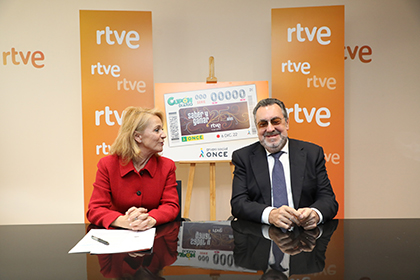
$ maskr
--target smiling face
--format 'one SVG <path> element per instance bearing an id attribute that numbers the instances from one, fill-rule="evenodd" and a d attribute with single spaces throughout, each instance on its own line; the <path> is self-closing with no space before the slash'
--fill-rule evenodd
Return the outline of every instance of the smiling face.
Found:
<path id="1" fill-rule="evenodd" d="M 141 132 L 135 132 L 135 139 L 141 151 L 142 157 L 147 157 L 152 155 L 163 151 L 164 140 L 166 136 L 165 132 L 163 131 L 163 127 L 161 119 L 158 116 L 154 115 L 148 120 L 145 130 Z"/>
<path id="2" fill-rule="evenodd" d="M 275 104 L 262 107 L 258 108 L 255 115 L 255 118 L 258 131 L 258 136 L 259 140 L 263 147 L 267 149 L 271 153 L 275 153 L 279 151 L 283 148 L 287 141 L 288 132 L 289 126 L 289 121 L 285 119 L 281 109 L 277 104 Z"/>

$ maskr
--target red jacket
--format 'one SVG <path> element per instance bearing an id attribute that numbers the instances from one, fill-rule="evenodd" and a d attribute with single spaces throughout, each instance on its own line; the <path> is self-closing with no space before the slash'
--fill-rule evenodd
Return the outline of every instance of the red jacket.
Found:
<path id="1" fill-rule="evenodd" d="M 115 155 L 111 155 L 103 158 L 99 161 L 94 187 L 88 208 L 87 217 L 90 222 L 96 225 L 109 228 L 111 224 L 118 216 L 122 216 L 132 206 L 146 208 L 150 216 L 156 220 L 156 226 L 174 220 L 179 212 L 179 207 L 178 196 L 176 188 L 175 165 L 173 161 L 167 158 L 158 156 L 152 156 L 143 169 L 137 172 L 131 160 L 127 165 L 123 166 L 120 161 L 119 157 Z"/>

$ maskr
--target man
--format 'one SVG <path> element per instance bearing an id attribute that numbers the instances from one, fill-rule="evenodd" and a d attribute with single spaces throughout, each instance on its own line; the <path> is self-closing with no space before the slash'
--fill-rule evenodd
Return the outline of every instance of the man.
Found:
<path id="1" fill-rule="evenodd" d="M 232 162 L 235 166 L 231 201 L 232 213 L 234 217 L 272 225 L 281 228 L 290 229 L 294 226 L 300 226 L 307 230 L 315 229 L 318 224 L 334 218 L 338 210 L 338 205 L 327 174 L 323 149 L 315 144 L 288 138 L 289 121 L 287 111 L 282 101 L 272 98 L 267 98 L 259 102 L 253 110 L 254 119 L 258 132 L 259 141 L 236 151 L 232 155 Z"/>

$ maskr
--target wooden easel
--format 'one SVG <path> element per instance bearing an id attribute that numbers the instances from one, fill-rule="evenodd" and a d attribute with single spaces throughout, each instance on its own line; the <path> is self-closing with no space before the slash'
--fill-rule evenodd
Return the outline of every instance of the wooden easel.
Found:
<path id="1" fill-rule="evenodd" d="M 210 168 L 209 170 L 210 176 L 210 220 L 212 221 L 216 220 L 216 162 L 214 161 L 180 161 L 179 164 L 188 164 L 190 165 L 188 177 L 187 189 L 184 207 L 183 218 L 189 218 L 189 213 L 191 202 L 193 183 L 194 182 L 195 168 L 197 163 L 202 163 L 209 164 Z M 225 160 L 223 161 L 217 161 L 221 163 L 226 162 L 230 163 L 230 167 L 232 175 L 233 176 L 234 165 L 232 164 L 230 160 Z"/>
<path id="2" fill-rule="evenodd" d="M 181 161 L 178 163 L 185 164 L 190 164 L 190 169 L 188 173 L 188 177 L 187 192 L 185 198 L 184 214 L 183 217 L 185 218 L 189 218 L 190 214 L 191 198 L 192 194 L 192 190 L 194 182 L 195 167 L 197 163 L 208 163 L 210 166 L 210 220 L 212 221 L 216 220 L 216 161 Z M 214 57 L 210 55 L 209 60 L 209 75 L 206 80 L 206 83 L 217 83 L 217 79 L 214 75 Z M 228 161 L 219 161 L 222 162 L 229 162 L 231 166 L 231 172 L 233 164 Z"/>
<path id="3" fill-rule="evenodd" d="M 180 164 L 190 164 L 188 179 L 187 190 L 184 209 L 183 218 L 189 218 L 189 213 L 191 201 L 193 184 L 195 172 L 195 168 L 197 163 L 208 163 L 210 167 L 209 171 L 210 175 L 210 220 L 216 220 L 216 185 L 215 181 L 216 173 L 216 162 L 214 161 L 179 161 Z M 209 60 L 209 78 L 207 76 L 206 83 L 217 83 L 217 78 L 215 77 L 214 64 L 214 57 L 210 55 Z M 231 167 L 231 171 L 233 175 L 233 165 L 230 160 L 226 161 L 217 161 L 218 162 L 229 162 Z"/>

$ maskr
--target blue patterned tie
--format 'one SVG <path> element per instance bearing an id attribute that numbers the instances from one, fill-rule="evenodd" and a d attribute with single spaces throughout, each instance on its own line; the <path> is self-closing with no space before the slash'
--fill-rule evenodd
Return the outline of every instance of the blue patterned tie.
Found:
<path id="1" fill-rule="evenodd" d="M 275 161 L 274 166 L 272 172 L 272 178 L 273 200 L 273 206 L 278 208 L 282 206 L 283 205 L 288 205 L 288 201 L 286 185 L 284 173 L 283 166 L 279 159 L 283 152 L 284 151 L 281 151 L 270 155 L 273 156 Z"/>
<path id="2" fill-rule="evenodd" d="M 278 246 L 272 241 L 272 251 L 275 259 L 274 264 L 270 265 L 272 269 L 283 272 L 286 271 L 281 265 L 280 263 L 281 263 L 284 257 L 284 253 L 280 250 Z"/>

